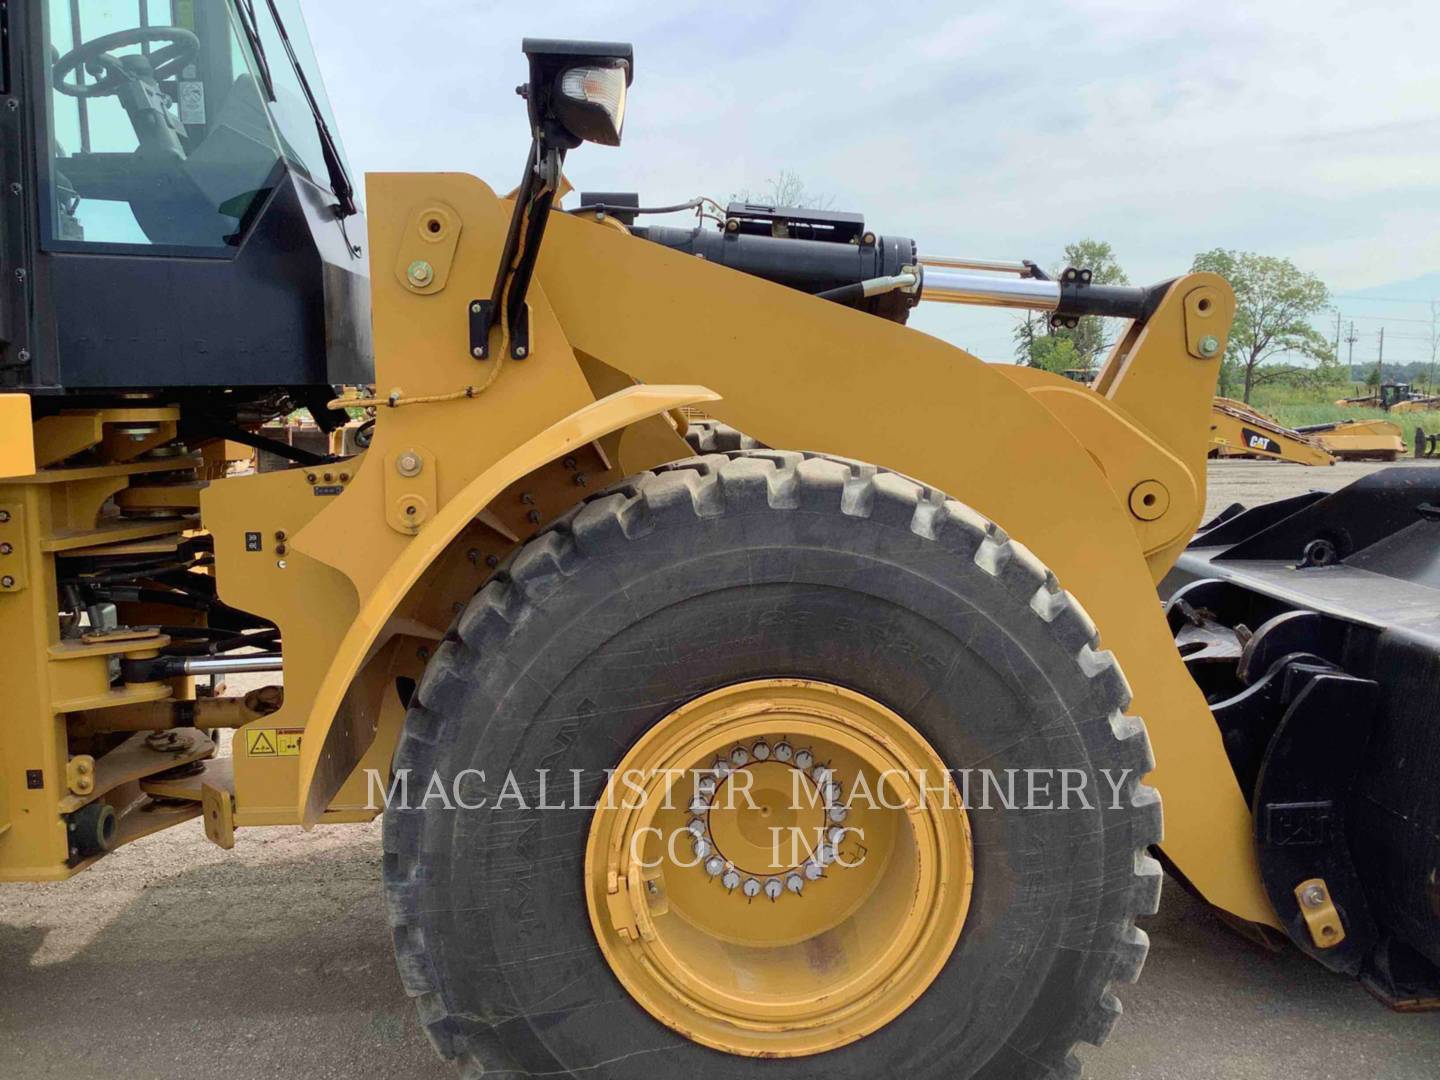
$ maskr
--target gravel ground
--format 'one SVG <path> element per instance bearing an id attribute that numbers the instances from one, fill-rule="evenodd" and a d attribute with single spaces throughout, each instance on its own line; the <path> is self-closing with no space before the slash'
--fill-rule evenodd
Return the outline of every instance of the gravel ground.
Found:
<path id="1" fill-rule="evenodd" d="M 67 884 L 0 886 L 0 1077 L 193 1079 L 449 1077 L 427 1044 L 395 976 L 379 887 L 379 825 L 242 831 L 228 854 L 208 844 L 197 821 L 124 848 Z M 1154 947 L 1140 984 L 1122 992 L 1126 1015 L 1104 1050 L 1085 1050 L 1086 1074 L 1099 1080 L 1276 1080 L 1369 1077 L 1379 1080 L 1431 1080 L 1440 1075 L 1440 1018 L 1388 1013 L 1351 980 L 1334 976 L 1294 952 L 1273 954 L 1230 933 L 1199 903 L 1171 882 L 1158 916 L 1146 922 Z M 1213 464 L 1211 513 L 1233 501 L 1256 502 L 1317 487 L 1334 489 L 1374 467 L 1346 463 L 1326 470 L 1236 460 Z"/>

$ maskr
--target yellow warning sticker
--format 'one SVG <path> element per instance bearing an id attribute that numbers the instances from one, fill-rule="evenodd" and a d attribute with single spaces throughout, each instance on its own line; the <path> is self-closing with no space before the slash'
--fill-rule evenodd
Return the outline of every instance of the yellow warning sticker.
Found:
<path id="1" fill-rule="evenodd" d="M 299 756 L 303 729 L 250 729 L 245 731 L 245 745 L 247 755 L 253 757 L 288 757 Z"/>

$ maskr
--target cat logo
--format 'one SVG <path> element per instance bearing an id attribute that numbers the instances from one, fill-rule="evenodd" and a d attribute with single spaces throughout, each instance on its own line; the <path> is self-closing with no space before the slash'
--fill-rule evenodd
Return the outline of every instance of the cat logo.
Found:
<path id="1" fill-rule="evenodd" d="M 1266 453 L 1277 453 L 1274 441 L 1269 437 L 1247 428 L 1242 428 L 1242 436 L 1248 449 Z"/>

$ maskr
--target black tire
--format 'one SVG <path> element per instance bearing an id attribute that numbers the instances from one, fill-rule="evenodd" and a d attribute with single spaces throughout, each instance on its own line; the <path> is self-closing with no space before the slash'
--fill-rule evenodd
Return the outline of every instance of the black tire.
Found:
<path id="1" fill-rule="evenodd" d="M 677 462 L 600 493 L 524 546 L 473 599 L 432 659 L 413 701 L 395 760 L 416 791 L 433 772 L 447 779 L 470 767 L 491 777 L 463 797 L 496 799 L 507 769 L 521 777 L 583 769 L 582 800 L 592 804 L 611 768 L 642 733 L 679 704 L 718 687 L 758 677 L 806 676 L 850 686 L 890 705 L 922 733 L 952 768 L 1079 769 L 1105 794 L 1104 769 L 1123 779 L 1116 798 L 1089 810 L 970 809 L 977 868 L 965 931 L 936 982 L 899 1018 L 857 1043 L 812 1057 L 757 1062 L 701 1047 L 660 1024 L 629 997 L 602 958 L 587 916 L 582 867 L 590 815 L 582 811 L 397 809 L 385 813 L 384 878 L 401 978 L 438 1050 L 474 1075 L 716 1078 L 1029 1078 L 1078 1076 L 1075 1043 L 1104 1041 L 1121 1010 L 1110 984 L 1135 980 L 1148 946 L 1133 917 L 1157 909 L 1161 871 L 1145 850 L 1160 839 L 1159 798 L 1138 779 L 1152 764 L 1142 723 L 1126 715 L 1128 685 L 1085 614 L 1030 552 L 962 505 L 901 476 L 852 462 L 790 452 L 758 451 Z"/>
<path id="2" fill-rule="evenodd" d="M 709 419 L 690 420 L 684 438 L 694 452 L 699 455 L 765 449 L 764 444 L 728 425 Z"/>

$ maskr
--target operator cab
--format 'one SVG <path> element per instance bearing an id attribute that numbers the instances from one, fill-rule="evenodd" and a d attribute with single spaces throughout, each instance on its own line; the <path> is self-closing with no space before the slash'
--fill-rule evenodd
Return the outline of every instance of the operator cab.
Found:
<path id="1" fill-rule="evenodd" d="M 28 229 L 6 232 L 5 259 L 26 267 L 33 298 L 28 311 L 11 309 L 0 323 L 0 387 L 91 393 L 125 389 L 214 388 L 243 398 L 277 388 L 319 387 L 371 379 L 365 227 L 297 0 L 31 0 L 10 4 L 6 62 L 8 92 L 31 111 L 25 163 L 6 162 L 6 179 L 38 192 Z M 11 247 L 22 236 L 31 240 L 24 251 Z"/>

